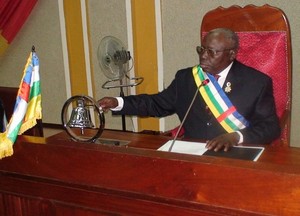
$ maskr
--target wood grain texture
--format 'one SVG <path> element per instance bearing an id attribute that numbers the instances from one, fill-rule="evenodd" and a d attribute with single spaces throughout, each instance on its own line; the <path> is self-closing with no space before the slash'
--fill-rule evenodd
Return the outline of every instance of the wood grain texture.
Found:
<path id="1" fill-rule="evenodd" d="M 111 138 L 130 141 L 129 146 L 113 146 L 97 144 L 72 142 L 65 132 L 46 139 L 21 136 L 14 147 L 14 156 L 0 160 L 0 190 L 1 194 L 0 211 L 6 213 L 18 208 L 24 209 L 24 201 L 20 202 L 15 200 L 26 200 L 26 206 L 32 211 L 45 211 L 54 215 L 70 214 L 75 215 L 170 215 L 234 215 L 296 215 L 300 213 L 300 149 L 277 146 L 266 146 L 265 151 L 258 162 L 245 161 L 205 156 L 197 156 L 157 151 L 155 150 L 166 142 L 166 137 L 114 131 L 104 131 L 102 138 Z M 22 215 L 17 212 L 13 215 Z"/>

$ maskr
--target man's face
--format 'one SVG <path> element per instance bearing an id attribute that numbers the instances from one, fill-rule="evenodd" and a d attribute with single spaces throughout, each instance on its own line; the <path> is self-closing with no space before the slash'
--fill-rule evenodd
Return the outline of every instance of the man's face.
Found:
<path id="1" fill-rule="evenodd" d="M 200 65 L 203 70 L 204 71 L 212 74 L 216 74 L 220 72 L 228 66 L 234 59 L 236 55 L 236 52 L 231 48 L 233 48 L 231 42 L 227 39 L 225 38 L 223 34 L 219 34 L 213 33 L 215 34 L 208 34 L 203 40 L 202 46 L 201 47 L 197 47 L 197 51 L 199 55 L 199 57 Z"/>

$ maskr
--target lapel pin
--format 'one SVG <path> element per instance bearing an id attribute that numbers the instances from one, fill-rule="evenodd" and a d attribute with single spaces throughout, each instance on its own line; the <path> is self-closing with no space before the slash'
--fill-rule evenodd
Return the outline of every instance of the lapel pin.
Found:
<path id="1" fill-rule="evenodd" d="M 225 91 L 226 93 L 230 93 L 232 89 L 231 87 L 231 83 L 229 82 L 226 83 Z"/>

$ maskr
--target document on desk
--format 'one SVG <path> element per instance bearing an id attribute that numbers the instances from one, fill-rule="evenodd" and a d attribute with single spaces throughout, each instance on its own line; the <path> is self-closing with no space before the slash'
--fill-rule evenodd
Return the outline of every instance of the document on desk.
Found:
<path id="1" fill-rule="evenodd" d="M 205 147 L 206 143 L 199 142 L 195 142 L 176 140 L 171 150 L 171 152 L 196 155 L 204 155 L 211 156 L 224 157 L 238 159 L 246 160 L 257 161 L 263 152 L 265 147 L 245 146 L 236 146 L 232 148 L 228 151 L 226 152 L 222 151 L 222 150 L 217 152 L 209 150 Z M 174 140 L 170 140 L 158 149 L 160 151 L 169 151 L 169 149 L 173 141 Z"/>

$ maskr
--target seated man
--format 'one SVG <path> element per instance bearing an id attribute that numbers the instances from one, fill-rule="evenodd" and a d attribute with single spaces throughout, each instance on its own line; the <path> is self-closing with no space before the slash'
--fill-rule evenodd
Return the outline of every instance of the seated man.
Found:
<path id="1" fill-rule="evenodd" d="M 273 94 L 272 79 L 265 74 L 243 64 L 236 60 L 239 44 L 238 35 L 229 29 L 221 28 L 210 31 L 204 38 L 202 44 L 196 48 L 199 58 L 200 64 L 186 69 L 179 70 L 169 87 L 159 93 L 151 95 L 145 94 L 129 96 L 122 98 L 104 97 L 98 101 L 99 106 L 105 111 L 111 109 L 117 114 L 162 117 L 176 113 L 181 121 L 182 121 L 186 113 L 196 91 L 199 92 L 183 125 L 185 138 L 197 138 L 207 140 L 206 148 L 216 151 L 223 149 L 227 151 L 233 146 L 241 143 L 258 144 L 267 144 L 279 137 L 280 133 L 279 121 L 277 116 Z M 217 74 L 218 79 L 214 78 Z"/>

